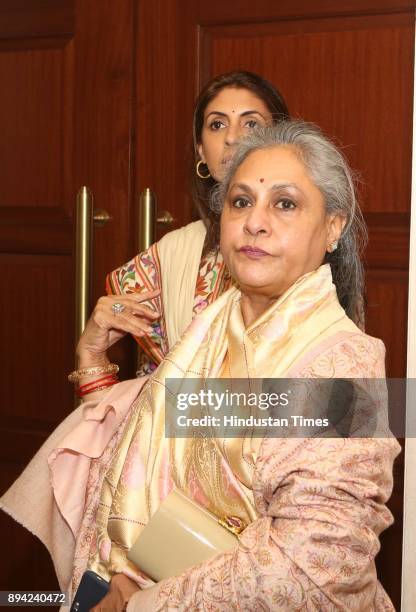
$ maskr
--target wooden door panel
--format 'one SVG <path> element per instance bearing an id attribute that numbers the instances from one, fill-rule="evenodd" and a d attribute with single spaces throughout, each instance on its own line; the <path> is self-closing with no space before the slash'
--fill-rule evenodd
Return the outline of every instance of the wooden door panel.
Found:
<path id="1" fill-rule="evenodd" d="M 88 185 L 94 196 L 94 206 L 106 210 L 114 218 L 105 226 L 94 231 L 93 297 L 94 301 L 105 292 L 105 275 L 133 255 L 134 217 L 134 195 L 132 166 L 135 154 L 132 144 L 136 135 L 132 124 L 133 94 L 133 8 L 131 0 L 104 3 L 97 0 L 76 0 L 77 24 L 75 42 L 77 51 L 75 63 L 76 85 L 74 92 L 74 149 L 73 198 L 81 185 Z"/>
<path id="2" fill-rule="evenodd" d="M 0 244 L 0 271 L 2 282 L 0 343 L 4 351 L 1 372 L 3 394 L 1 408 L 0 449 L 0 487 L 2 491 L 13 481 L 58 422 L 73 408 L 73 397 L 64 375 L 73 365 L 73 291 L 71 198 L 73 125 L 72 87 L 73 83 L 73 47 L 70 36 L 74 25 L 72 1 L 42 2 L 3 2 L 0 9 L 0 78 L 2 85 L 0 108 Z M 1 512 L 0 525 L 8 555 L 2 555 L 0 575 L 3 588 L 57 588 L 57 583 L 48 554 L 41 544 Z"/>
<path id="3" fill-rule="evenodd" d="M 43 30 L 41 39 L 33 38 L 29 28 L 22 37 L 11 36 L 10 31 L 0 32 L 4 39 L 0 41 L 0 76 L 3 91 L 0 118 L 0 153 L 2 160 L 0 167 L 0 267 L 4 289 L 1 302 L 2 320 L 11 323 L 2 327 L 2 344 L 11 352 L 1 372 L 4 377 L 5 401 L 2 406 L 3 415 L 14 419 L 14 431 L 18 430 L 19 417 L 31 416 L 45 421 L 49 411 L 56 423 L 68 410 L 68 405 L 57 404 L 57 398 L 69 399 L 70 395 L 62 374 L 72 362 L 73 318 L 68 307 L 68 289 L 72 290 L 72 224 L 70 218 L 71 203 L 68 198 L 71 163 L 68 143 L 72 142 L 72 116 L 67 110 L 72 106 L 64 96 L 72 79 L 72 48 L 66 37 L 58 37 L 59 32 Z M 68 14 L 64 11 L 63 22 L 66 30 Z M 51 35 L 47 45 L 43 37 L 47 34 Z"/>
<path id="4" fill-rule="evenodd" d="M 5 354 L 1 370 L 3 391 L 0 434 L 0 490 L 4 490 L 18 474 L 47 436 L 73 407 L 73 391 L 65 376 L 74 365 L 74 210 L 77 191 L 84 183 L 94 191 L 96 206 L 107 209 L 114 218 L 113 223 L 96 231 L 94 244 L 96 289 L 95 296 L 104 294 L 104 274 L 129 257 L 133 249 L 128 247 L 130 222 L 131 142 L 134 135 L 131 125 L 132 83 L 132 1 L 127 0 L 110 3 L 91 0 L 4 0 L 0 7 L 0 75 L 2 86 L 0 101 L 0 134 L 0 272 L 3 280 L 0 313 L 2 322 L 0 342 Z M 32 536 L 0 512 L 0 528 L 5 537 L 5 548 L 13 552 L 2 556 L 0 572 L 2 588 L 56 588 L 57 584 L 48 554 Z"/>
<path id="5" fill-rule="evenodd" d="M 352 166 L 360 172 L 367 189 L 365 211 L 408 211 L 410 198 L 411 131 L 402 129 L 412 121 L 412 81 L 401 76 L 412 72 L 414 39 L 413 12 L 394 15 L 361 16 L 303 20 L 297 19 L 257 25 L 209 26 L 201 28 L 201 80 L 206 81 L 211 75 L 241 67 L 260 72 L 278 86 L 287 100 L 292 115 L 316 123 L 343 145 Z M 386 147 L 385 143 L 401 143 L 400 147 Z M 383 151 L 383 155 L 374 155 L 374 151 Z"/>
<path id="6" fill-rule="evenodd" d="M 56 206 L 62 197 L 62 168 L 61 163 L 62 129 L 62 83 L 63 49 L 48 48 L 39 50 L 35 49 L 0 52 L 0 78 L 2 83 L 7 83 L 7 87 L 2 90 L 2 103 L 4 110 L 1 119 L 0 155 L 2 160 L 0 179 L 2 186 L 2 206 Z M 45 159 L 52 160 L 46 169 Z M 26 179 L 17 181 L 17 177 Z"/>
<path id="7" fill-rule="evenodd" d="M 2 413 L 7 424 L 13 423 L 13 430 L 17 430 L 19 418 L 39 420 L 43 431 L 51 430 L 71 409 L 73 404 L 72 390 L 65 379 L 65 373 L 72 369 L 73 359 L 72 343 L 73 317 L 73 307 L 72 300 L 68 300 L 68 287 L 72 287 L 72 264 L 70 256 L 36 255 L 0 255 L 0 273 L 4 283 L 13 299 L 13 314 L 10 313 L 10 300 L 3 299 L 0 304 L 0 316 L 3 321 L 10 319 L 17 321 L 19 325 L 6 325 L 3 330 L 4 347 L 15 348 L 15 361 L 6 360 L 2 367 L 5 378 L 8 382 L 4 387 Z M 34 320 L 33 313 L 38 315 Z M 4 446 L 5 440 L 0 446 Z"/>
<path id="8" fill-rule="evenodd" d="M 408 272 L 405 268 L 401 270 L 383 269 L 369 269 L 367 275 L 367 301 L 368 333 L 383 339 L 387 347 L 386 356 L 386 367 L 391 377 L 402 377 L 402 371 L 406 371 L 407 331 L 408 276 Z"/>
<path id="9" fill-rule="evenodd" d="M 72 36 L 74 29 L 74 5 L 73 0 L 31 0 L 2 0 L 0 8 L 0 29 L 2 42 L 8 39 L 12 39 L 17 40 L 26 38 L 30 36 L 37 39 L 48 37 L 56 37 Z"/>
<path id="10" fill-rule="evenodd" d="M 52 590 L 59 591 L 51 558 L 39 540 L 8 516 L 1 516 L 1 529 L 8 544 L 4 556 L 8 558 L 1 562 L 0 590 L 12 591 L 17 590 L 26 590 L 42 591 Z M 19 611 L 23 610 L 32 611 L 33 607 L 19 607 Z M 44 607 L 44 611 L 56 610 L 58 608 Z"/>
<path id="11" fill-rule="evenodd" d="M 0 153 L 5 162 L 0 168 L 0 268 L 3 289 L 0 311 L 7 323 L 1 330 L 1 345 L 7 348 L 7 359 L 2 370 L 2 386 L 5 390 L 0 431 L 0 487 L 3 491 L 18 474 L 57 423 L 73 408 L 72 388 L 66 380 L 66 373 L 73 368 L 74 331 L 74 211 L 77 191 L 84 183 L 94 192 L 95 206 L 106 209 L 113 217 L 112 223 L 94 232 L 94 299 L 103 294 L 105 274 L 132 255 L 133 230 L 132 178 L 131 166 L 134 155 L 131 145 L 134 135 L 131 118 L 133 67 L 133 4 L 131 0 L 103 3 L 98 0 L 5 0 L 0 7 L 0 74 L 3 94 L 0 100 Z M 35 539 L 1 513 L 0 527 L 12 554 L 2 559 L 0 572 L 3 588 L 56 588 L 56 580 L 47 553 Z M 135 371 L 127 355 L 119 351 L 117 358 L 126 373 Z"/>

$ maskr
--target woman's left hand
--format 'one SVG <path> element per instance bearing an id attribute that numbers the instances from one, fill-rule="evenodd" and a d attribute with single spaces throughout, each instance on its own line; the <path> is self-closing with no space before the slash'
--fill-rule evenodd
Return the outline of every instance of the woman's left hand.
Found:
<path id="1" fill-rule="evenodd" d="M 91 608 L 91 612 L 121 612 L 126 609 L 127 602 L 132 595 L 140 589 L 136 583 L 125 575 L 126 574 L 115 574 L 112 578 L 110 584 L 110 589 L 106 596 L 95 606 Z"/>

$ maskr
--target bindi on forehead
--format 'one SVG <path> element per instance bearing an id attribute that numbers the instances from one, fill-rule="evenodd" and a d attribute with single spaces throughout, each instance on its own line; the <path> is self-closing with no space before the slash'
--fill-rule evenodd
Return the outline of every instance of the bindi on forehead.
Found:
<path id="1" fill-rule="evenodd" d="M 259 182 L 262 183 L 264 182 L 264 178 L 259 178 Z"/>

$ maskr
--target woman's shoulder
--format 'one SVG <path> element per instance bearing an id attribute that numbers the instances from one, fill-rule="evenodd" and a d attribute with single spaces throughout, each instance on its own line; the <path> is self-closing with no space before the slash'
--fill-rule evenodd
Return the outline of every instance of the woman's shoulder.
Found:
<path id="1" fill-rule="evenodd" d="M 383 378 L 385 374 L 385 347 L 383 341 L 365 333 L 355 326 L 351 326 L 349 330 L 337 334 L 316 346 L 309 362 L 299 373 L 300 377 L 360 378 Z"/>
<path id="2" fill-rule="evenodd" d="M 117 294 L 135 292 L 159 286 L 160 266 L 159 256 L 161 252 L 169 255 L 180 254 L 184 252 L 187 245 L 194 245 L 199 242 L 202 246 L 206 234 L 206 230 L 203 222 L 199 220 L 165 234 L 159 241 L 151 246 L 108 274 L 106 281 L 106 290 L 108 294 Z"/>
<path id="3" fill-rule="evenodd" d="M 108 274 L 106 278 L 106 293 L 114 295 L 128 293 L 139 292 L 145 290 L 151 290 L 159 286 L 159 264 L 156 245 L 152 245 L 145 251 L 140 253 L 125 263 Z"/>
<path id="4" fill-rule="evenodd" d="M 198 220 L 190 223 L 186 225 L 167 233 L 157 243 L 158 247 L 162 246 L 171 245 L 176 246 L 178 242 L 186 241 L 191 240 L 194 238 L 205 239 L 206 232 L 206 228 L 202 220 Z"/>

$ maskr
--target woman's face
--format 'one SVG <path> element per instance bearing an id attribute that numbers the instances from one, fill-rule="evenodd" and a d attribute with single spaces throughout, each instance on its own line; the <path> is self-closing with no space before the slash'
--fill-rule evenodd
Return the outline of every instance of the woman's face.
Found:
<path id="1" fill-rule="evenodd" d="M 344 224 L 344 218 L 326 213 L 323 196 L 310 178 L 304 165 L 293 148 L 287 145 L 252 152 L 238 168 L 230 183 L 221 218 L 221 232 L 220 247 L 226 264 L 232 275 L 238 282 L 243 293 L 252 296 L 263 296 L 269 299 L 277 299 L 301 276 L 316 269 L 322 264 L 326 250 L 339 238 Z"/>
<path id="2" fill-rule="evenodd" d="M 255 127 L 271 124 L 272 117 L 265 103 L 248 89 L 228 87 L 221 90 L 217 95 L 207 106 L 204 113 L 204 119 L 201 137 L 201 143 L 197 146 L 199 155 L 202 161 L 207 164 L 211 175 L 217 181 L 221 180 L 234 154 L 236 145 L 239 139 Z"/>

